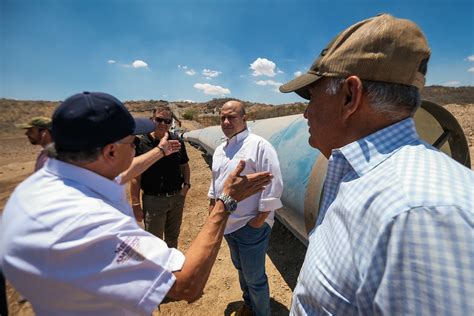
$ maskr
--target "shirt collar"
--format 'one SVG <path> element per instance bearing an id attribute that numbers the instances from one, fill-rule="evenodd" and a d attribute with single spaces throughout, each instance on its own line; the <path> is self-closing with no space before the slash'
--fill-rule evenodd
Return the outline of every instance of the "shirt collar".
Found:
<path id="1" fill-rule="evenodd" d="M 392 155 L 400 148 L 404 145 L 411 143 L 419 139 L 414 122 L 413 118 L 408 118 L 403 120 L 347 145 L 334 151 L 341 153 L 360 177 L 381 163 Z"/>
<path id="2" fill-rule="evenodd" d="M 106 178 L 96 173 L 84 168 L 79 167 L 75 165 L 50 158 L 47 161 L 44 167 L 47 170 L 45 171 L 56 175 L 62 179 L 66 179 L 76 183 L 80 186 L 86 187 L 104 198 L 104 199 L 113 203 L 122 200 L 125 193 L 124 188 L 126 188 L 115 181 Z"/>
<path id="3" fill-rule="evenodd" d="M 231 137 L 226 139 L 227 143 L 226 146 L 229 145 L 235 145 L 241 142 L 248 136 L 250 131 L 249 130 L 247 127 L 246 129 L 245 129 Z"/>

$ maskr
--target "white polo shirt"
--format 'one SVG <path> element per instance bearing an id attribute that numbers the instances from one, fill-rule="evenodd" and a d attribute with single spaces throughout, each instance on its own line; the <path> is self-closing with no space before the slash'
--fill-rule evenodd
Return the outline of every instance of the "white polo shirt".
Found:
<path id="1" fill-rule="evenodd" d="M 222 193 L 223 185 L 227 177 L 236 167 L 240 160 L 244 160 L 246 163 L 245 170 L 240 174 L 244 175 L 257 172 L 268 171 L 272 173 L 274 177 L 269 185 L 263 191 L 252 196 L 238 203 L 237 210 L 230 215 L 225 229 L 224 234 L 229 234 L 239 229 L 245 225 L 260 212 L 272 211 L 265 220 L 272 228 L 274 221 L 274 211 L 283 206 L 280 199 L 283 189 L 283 183 L 277 154 L 274 148 L 268 141 L 261 137 L 251 133 L 246 129 L 217 147 L 213 155 L 212 172 L 212 180 L 208 194 L 208 198 L 215 199 Z"/>
<path id="2" fill-rule="evenodd" d="M 50 158 L 44 167 L 18 186 L 6 205 L 0 229 L 0 264 L 5 276 L 32 304 L 37 315 L 149 315 L 161 302 L 174 283 L 175 278 L 172 272 L 181 269 L 185 259 L 183 254 L 177 250 L 168 248 L 164 242 L 140 228 L 132 217 L 125 215 L 131 213 L 129 204 L 124 198 L 124 187 L 91 171 Z"/>

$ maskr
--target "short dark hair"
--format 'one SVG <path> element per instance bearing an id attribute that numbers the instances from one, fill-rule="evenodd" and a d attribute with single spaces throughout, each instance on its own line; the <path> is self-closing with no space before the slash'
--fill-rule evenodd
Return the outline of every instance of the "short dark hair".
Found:
<path id="1" fill-rule="evenodd" d="M 102 151 L 103 147 L 94 148 L 81 150 L 77 151 L 69 151 L 65 150 L 57 149 L 54 143 L 50 143 L 46 148 L 46 152 L 48 157 L 56 159 L 64 162 L 71 163 L 90 163 L 96 161 Z"/>
<path id="2" fill-rule="evenodd" d="M 241 116 L 246 115 L 246 106 L 241 102 L 240 102 L 242 106 L 241 105 L 241 110 L 240 112 Z"/>
<path id="3" fill-rule="evenodd" d="M 39 128 L 40 133 L 42 131 L 48 131 L 51 135 L 52 131 L 51 128 Z"/>

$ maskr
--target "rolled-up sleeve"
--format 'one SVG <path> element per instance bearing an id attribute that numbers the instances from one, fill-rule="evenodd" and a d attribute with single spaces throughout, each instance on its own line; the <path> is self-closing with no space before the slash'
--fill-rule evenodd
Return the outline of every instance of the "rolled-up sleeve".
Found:
<path id="1" fill-rule="evenodd" d="M 267 142 L 261 142 L 259 149 L 259 158 L 257 162 L 257 172 L 269 171 L 273 176 L 271 183 L 265 188 L 261 195 L 258 208 L 260 212 L 273 211 L 283 206 L 280 199 L 283 191 L 283 182 L 278 157 L 274 148 Z"/>
<path id="2" fill-rule="evenodd" d="M 216 197 L 214 191 L 214 182 L 212 179 L 211 182 L 210 187 L 208 193 L 208 198 L 213 199 L 217 198 Z"/>
<path id="3" fill-rule="evenodd" d="M 211 199 L 216 199 L 215 185 L 214 172 L 214 168 L 216 168 L 218 167 L 215 167 L 216 155 L 217 154 L 215 153 L 214 153 L 212 161 L 213 161 L 212 164 L 211 170 L 212 172 L 211 177 L 211 181 L 207 197 Z M 216 149 L 216 152 L 217 152 L 218 149 Z"/>

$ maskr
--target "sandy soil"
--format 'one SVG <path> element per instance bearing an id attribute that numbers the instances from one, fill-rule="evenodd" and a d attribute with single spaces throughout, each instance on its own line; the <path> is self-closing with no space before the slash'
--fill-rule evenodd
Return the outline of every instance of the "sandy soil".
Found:
<path id="1" fill-rule="evenodd" d="M 299 270 L 303 262 L 306 248 L 285 228 L 276 221 L 271 235 L 269 249 L 266 261 L 266 267 L 270 285 L 272 315 L 288 315 L 292 291 L 295 286 Z M 152 315 L 228 315 L 233 311 L 237 309 L 241 302 L 241 294 L 236 270 L 232 266 L 227 245 L 224 241 L 202 298 L 193 304 L 188 304 L 184 302 L 175 302 L 163 304 Z M 186 202 L 182 230 L 179 242 L 179 249 L 185 252 L 201 228 L 207 216 L 208 204 L 206 196 L 210 180 L 210 174 L 209 167 L 201 152 L 188 145 L 187 147 L 190 158 L 192 188 L 189 193 Z M 24 136 L 19 134 L 7 137 L 0 135 L 1 150 L 0 155 L 0 206 L 2 210 L 11 192 L 17 184 L 31 173 L 39 148 L 30 145 Z M 451 105 L 446 107 L 456 116 L 464 130 L 470 146 L 471 158 L 474 162 L 474 105 L 466 106 Z M 8 286 L 7 294 L 9 302 L 10 315 L 35 315 L 29 303 L 18 303 L 18 294 L 12 287 Z M 185 122 L 185 127 L 196 128 L 195 124 Z"/>

